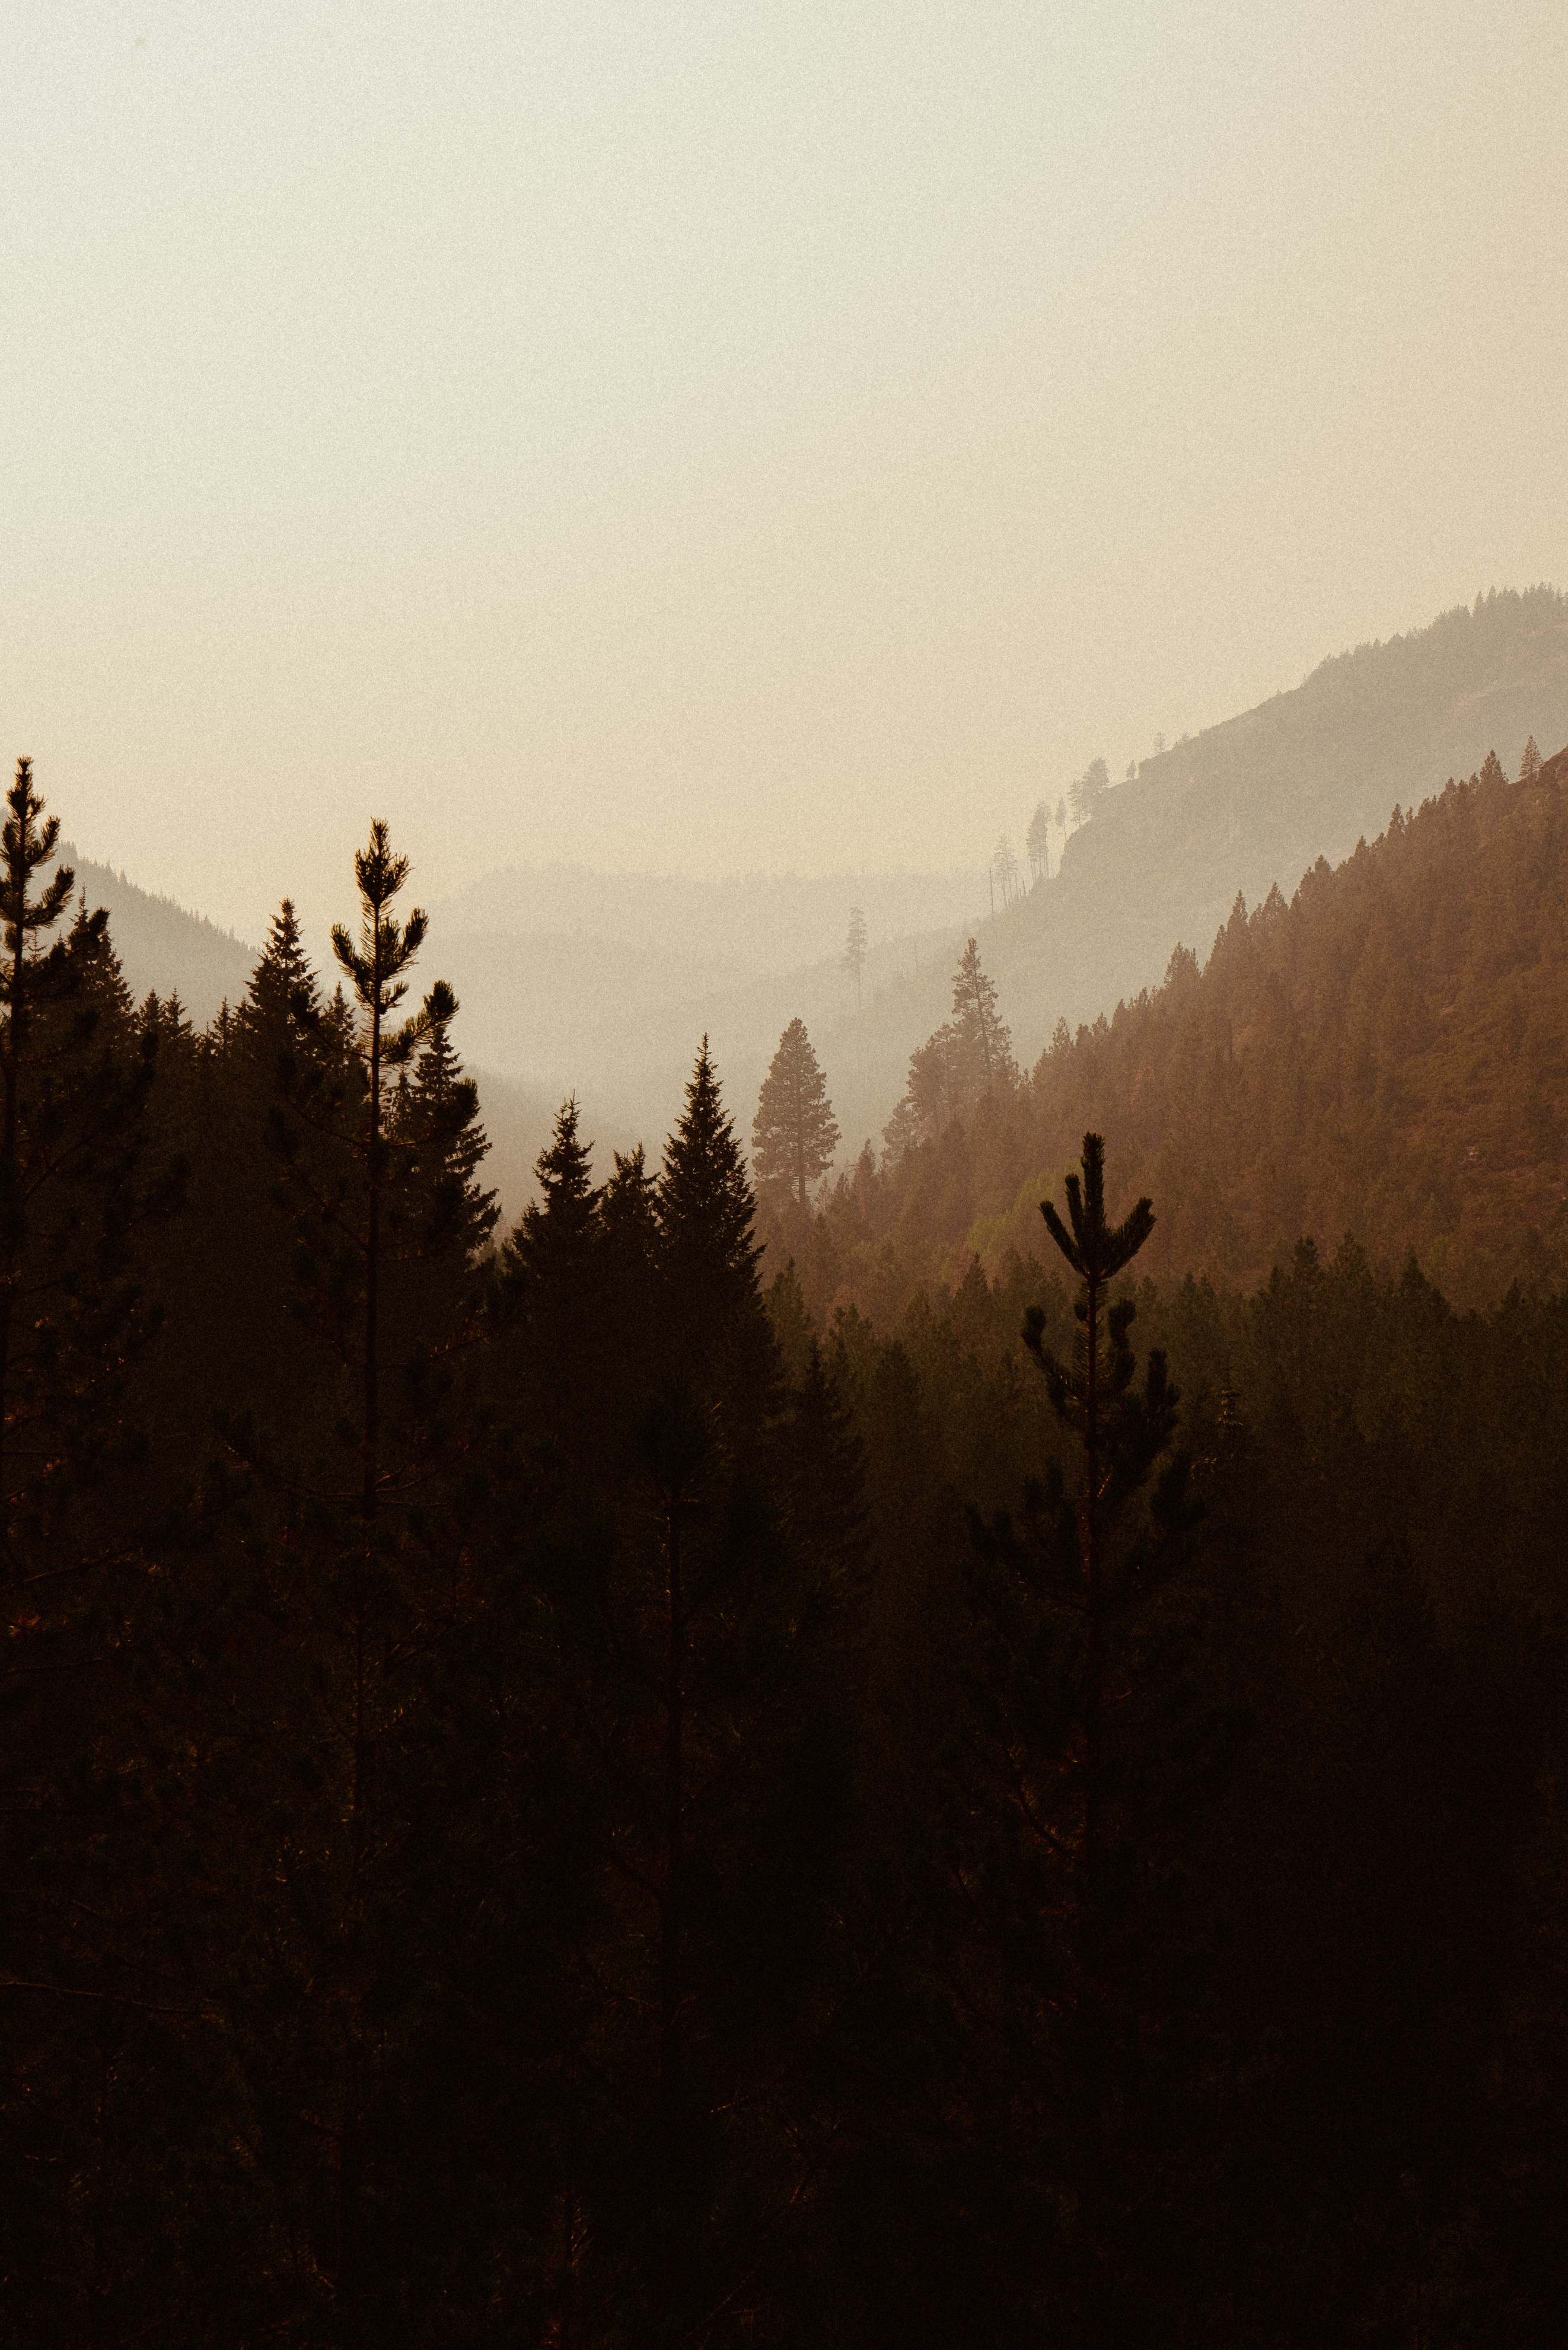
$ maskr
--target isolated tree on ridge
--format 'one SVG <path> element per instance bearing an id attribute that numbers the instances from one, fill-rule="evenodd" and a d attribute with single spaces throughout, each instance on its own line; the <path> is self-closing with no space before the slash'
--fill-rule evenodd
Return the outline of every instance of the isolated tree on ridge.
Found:
<path id="1" fill-rule="evenodd" d="M 1052 816 L 1043 798 L 1038 804 L 1028 827 L 1026 844 L 1032 880 L 1037 881 L 1050 878 L 1050 834 Z"/>

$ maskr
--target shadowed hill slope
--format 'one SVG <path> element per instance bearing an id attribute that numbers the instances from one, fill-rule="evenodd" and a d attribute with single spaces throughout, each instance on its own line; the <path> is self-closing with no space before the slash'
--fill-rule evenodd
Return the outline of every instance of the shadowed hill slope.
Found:
<path id="1" fill-rule="evenodd" d="M 884 1170 L 843 1180 L 809 1232 L 780 1222 L 771 1238 L 800 1261 L 816 1308 L 855 1300 L 884 1320 L 898 1314 L 922 1282 L 954 1280 L 972 1253 L 997 1265 L 1013 1250 L 1042 1254 L 1038 1206 L 1090 1128 L 1102 1132 L 1126 1196 L 1151 1192 L 1162 1212 L 1140 1271 L 1254 1284 L 1304 1235 L 1326 1249 L 1352 1231 L 1373 1257 L 1396 1264 L 1413 1250 L 1432 1279 L 1461 1305 L 1495 1299 L 1514 1281 L 1560 1284 L 1568 1273 L 1568 750 L 1523 784 L 1491 776 L 1452 785 L 1334 870 L 1319 858 L 1288 906 L 1276 889 L 1250 915 L 1239 897 L 1202 972 L 1189 951 L 1172 955 L 1165 984 L 1069 1035 L 1064 1021 L 1027 1080 Z"/>
<path id="2" fill-rule="evenodd" d="M 205 1027 L 225 999 L 235 1004 L 243 995 L 260 950 L 164 896 L 154 895 L 63 843 L 59 857 L 75 868 L 78 889 L 90 908 L 104 907 L 109 910 L 111 936 L 127 985 L 139 1003 L 151 991 L 163 999 L 177 994 L 195 1026 Z"/>

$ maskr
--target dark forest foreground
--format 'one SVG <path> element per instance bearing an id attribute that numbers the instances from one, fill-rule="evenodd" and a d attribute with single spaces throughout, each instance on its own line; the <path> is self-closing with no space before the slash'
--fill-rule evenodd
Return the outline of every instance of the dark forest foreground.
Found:
<path id="1" fill-rule="evenodd" d="M 53 847 L 25 771 L 8 802 L 0 1306 L 7 1655 L 0 1707 L 0 2339 L 9 2344 L 311 2345 L 1551 2345 L 1568 2304 L 1565 1525 L 1568 1301 L 1541 1294 L 1460 1317 L 1421 1276 L 1303 1245 L 1252 1293 L 1137 1274 L 1147 1218 L 1087 1138 L 1076 1192 L 1002 1276 L 916 1297 L 891 1335 L 850 1308 L 818 1327 L 791 1269 L 759 1274 L 749 1180 L 704 1050 L 657 1175 L 635 1153 L 597 1190 L 569 1106 L 541 1170 L 541 1203 L 497 1246 L 476 1114 L 439 983 L 409 1012 L 423 931 L 384 834 L 358 860 L 362 917 L 327 998 L 285 910 L 243 1004 L 198 1037 L 175 1004 L 129 1003 L 103 922 L 42 885 Z"/>

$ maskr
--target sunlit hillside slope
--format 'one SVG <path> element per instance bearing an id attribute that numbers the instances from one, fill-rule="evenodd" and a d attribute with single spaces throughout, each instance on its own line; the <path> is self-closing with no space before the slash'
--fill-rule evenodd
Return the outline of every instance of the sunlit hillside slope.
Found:
<path id="1" fill-rule="evenodd" d="M 816 1308 L 857 1301 L 883 1321 L 897 1316 L 921 1282 L 954 1280 L 973 1253 L 994 1266 L 1012 1250 L 1045 1254 L 1037 1210 L 1092 1128 L 1105 1134 L 1118 1201 L 1150 1193 L 1159 1220 L 1139 1270 L 1256 1283 L 1305 1235 L 1326 1250 L 1352 1232 L 1372 1257 L 1397 1267 L 1409 1252 L 1458 1304 L 1496 1298 L 1513 1282 L 1561 1284 L 1568 1274 L 1568 750 L 1523 784 L 1493 776 L 1449 785 L 1334 869 L 1318 859 L 1288 904 L 1277 890 L 1250 913 L 1239 898 L 1202 970 L 1189 951 L 1172 955 L 1164 984 L 1070 1034 L 1064 1021 L 1027 1079 L 889 1165 L 841 1180 L 813 1228 L 774 1225 L 774 1249 L 796 1255 Z"/>
<path id="2" fill-rule="evenodd" d="M 1545 750 L 1568 737 L 1568 598 L 1545 588 L 1498 595 L 1443 617 L 1424 630 L 1325 660 L 1300 687 L 1142 763 L 1136 780 L 1114 787 L 1068 843 L 1060 873 L 979 930 L 983 960 L 998 984 L 1021 1060 L 1032 1065 L 1063 1015 L 1075 1026 L 1159 981 L 1178 941 L 1204 955 L 1240 889 L 1252 905 L 1276 885 L 1287 898 L 1320 855 L 1334 864 L 1383 828 L 1395 800 L 1407 806 L 1477 770 L 1493 748 L 1512 775 L 1530 735 Z M 946 968 L 888 987 L 860 1020 L 842 1019 L 816 1040 L 848 1143 L 879 1134 L 901 1090 L 909 1053 L 947 1016 Z"/>

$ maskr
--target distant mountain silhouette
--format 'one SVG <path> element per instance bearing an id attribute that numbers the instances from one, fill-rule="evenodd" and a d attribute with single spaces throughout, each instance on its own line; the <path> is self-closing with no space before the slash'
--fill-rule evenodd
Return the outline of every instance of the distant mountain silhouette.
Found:
<path id="1" fill-rule="evenodd" d="M 951 928 L 972 917 L 989 902 L 984 866 L 945 872 L 845 872 L 823 876 L 747 874 L 715 879 L 597 871 L 558 862 L 545 867 L 513 867 L 489 873 L 430 910 L 439 934 L 605 941 L 614 948 L 681 960 L 690 967 L 687 985 L 719 986 L 764 972 L 784 972 L 840 955 L 844 947 L 851 909 L 861 908 L 873 940 Z"/>

